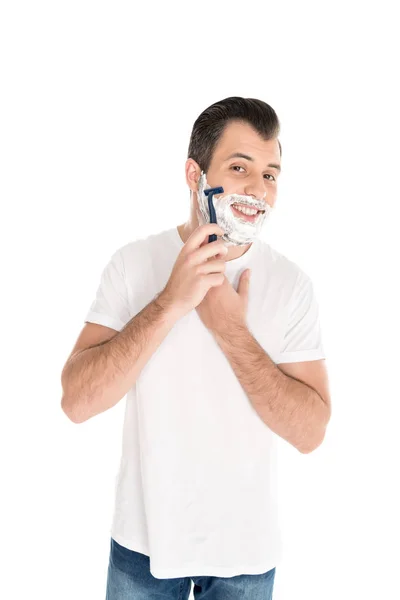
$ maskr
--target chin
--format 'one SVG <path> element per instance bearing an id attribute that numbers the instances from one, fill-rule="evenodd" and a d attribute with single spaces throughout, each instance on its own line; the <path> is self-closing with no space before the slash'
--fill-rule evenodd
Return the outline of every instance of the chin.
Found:
<path id="1" fill-rule="evenodd" d="M 229 246 L 229 247 L 233 246 L 238 247 L 242 246 L 246 246 L 252 243 L 253 243 L 253 241 L 249 241 L 243 242 L 233 241 L 230 239 L 228 239 L 224 236 L 222 236 L 222 238 L 225 244 L 225 246 Z"/>

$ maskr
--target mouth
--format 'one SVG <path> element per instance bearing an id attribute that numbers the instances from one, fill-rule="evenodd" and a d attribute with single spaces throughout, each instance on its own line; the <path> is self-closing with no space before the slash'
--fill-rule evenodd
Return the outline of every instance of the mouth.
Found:
<path id="1" fill-rule="evenodd" d="M 234 204 L 230 206 L 235 217 L 240 218 L 248 222 L 253 222 L 257 221 L 261 214 L 265 213 L 265 210 L 258 210 L 253 207 L 248 206 L 243 204 Z"/>

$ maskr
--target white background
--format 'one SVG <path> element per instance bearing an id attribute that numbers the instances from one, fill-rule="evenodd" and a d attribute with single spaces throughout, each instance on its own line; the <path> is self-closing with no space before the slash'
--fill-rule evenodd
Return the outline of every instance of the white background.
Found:
<path id="1" fill-rule="evenodd" d="M 282 170 L 275 213 L 263 231 L 262 238 L 303 268 L 313 280 L 318 299 L 331 386 L 333 414 L 324 443 L 313 453 L 303 456 L 282 439 L 279 457 L 285 560 L 276 572 L 274 600 L 399 599 L 399 552 L 398 431 L 399 407 L 398 359 L 399 341 L 399 148 L 398 36 L 394 2 L 233 2 L 192 3 L 76 2 L 3 2 L 0 15 L 1 104 L 0 159 L 2 308 L 1 531 L 1 596 L 8 600 L 32 597 L 55 600 L 97 600 L 105 597 L 114 483 L 119 463 L 124 402 L 81 425 L 72 424 L 61 410 L 61 369 L 80 331 L 98 285 L 101 271 L 113 252 L 127 242 L 185 222 L 190 201 L 183 171 L 191 128 L 198 115 L 213 102 L 232 95 L 261 98 L 275 109 L 281 122 Z"/>

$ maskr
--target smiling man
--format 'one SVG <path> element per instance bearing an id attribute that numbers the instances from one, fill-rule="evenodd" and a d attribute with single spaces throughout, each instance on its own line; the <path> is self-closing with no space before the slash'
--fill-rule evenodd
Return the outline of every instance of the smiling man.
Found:
<path id="1" fill-rule="evenodd" d="M 199 224 L 209 222 L 208 203 L 203 189 L 222 186 L 225 192 L 214 195 L 217 222 L 225 232 L 222 238 L 230 246 L 226 260 L 236 258 L 248 250 L 252 242 L 259 234 L 265 220 L 271 212 L 276 200 L 278 178 L 281 170 L 280 159 L 280 142 L 275 138 L 268 140 L 263 139 L 251 123 L 235 120 L 226 124 L 211 157 L 211 149 L 205 136 L 204 142 L 193 133 L 189 151 L 189 158 L 186 165 L 186 175 L 190 189 L 196 193 L 197 201 L 192 198 L 190 220 L 177 228 L 184 241 Z M 198 161 L 204 164 L 204 170 L 200 170 Z M 199 129 L 201 121 L 197 120 Z M 206 143 L 206 148 L 201 147 Z"/>
<path id="2" fill-rule="evenodd" d="M 132 242 L 118 249 L 105 267 L 85 325 L 62 371 L 62 408 L 72 421 L 79 424 L 112 407 L 127 394 L 121 465 L 117 480 L 107 585 L 107 599 L 150 598 L 188 599 L 193 581 L 195 599 L 272 598 L 276 566 L 281 561 L 281 540 L 276 492 L 276 451 L 278 442 L 286 442 L 303 454 L 314 451 L 323 441 L 331 409 L 316 297 L 309 275 L 259 237 L 275 205 L 281 165 L 278 118 L 274 110 L 262 100 L 231 97 L 209 106 L 194 122 L 186 165 L 186 178 L 190 193 L 189 219 L 181 225 Z M 208 189 L 222 187 L 212 198 L 217 224 L 211 222 Z"/>

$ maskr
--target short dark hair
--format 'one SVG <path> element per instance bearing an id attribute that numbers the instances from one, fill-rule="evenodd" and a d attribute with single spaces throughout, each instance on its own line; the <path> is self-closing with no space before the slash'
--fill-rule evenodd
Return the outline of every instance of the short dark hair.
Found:
<path id="1" fill-rule="evenodd" d="M 265 140 L 275 139 L 280 134 L 280 124 L 276 113 L 273 108 L 262 100 L 252 98 L 234 97 L 229 97 L 211 105 L 202 112 L 194 123 L 190 139 L 187 158 L 191 158 L 196 161 L 204 172 L 208 171 L 212 158 L 214 150 L 228 123 L 232 121 L 241 121 L 250 124 L 260 135 Z M 282 148 L 279 139 L 278 142 L 281 156 Z"/>

